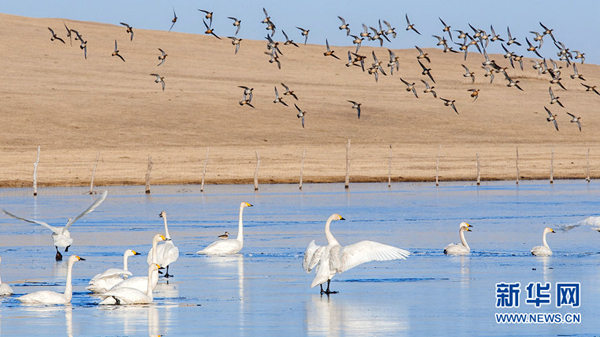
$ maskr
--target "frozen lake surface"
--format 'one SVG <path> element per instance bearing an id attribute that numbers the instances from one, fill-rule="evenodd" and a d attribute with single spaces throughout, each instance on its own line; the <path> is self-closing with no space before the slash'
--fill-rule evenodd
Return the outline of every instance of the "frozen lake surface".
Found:
<path id="1" fill-rule="evenodd" d="M 154 186 L 150 196 L 143 194 L 143 187 L 109 187 L 105 203 L 70 227 L 74 243 L 69 251 L 87 259 L 74 265 L 74 294 L 71 306 L 23 306 L 15 297 L 42 289 L 64 292 L 66 262 L 55 262 L 50 230 L 0 215 L 2 267 L 2 281 L 10 284 L 16 294 L 0 300 L 0 333 L 7 335 L 156 335 L 287 336 L 478 335 L 585 335 L 599 332 L 600 284 L 599 233 L 585 226 L 547 236 L 555 255 L 545 258 L 530 256 L 531 247 L 541 245 L 543 227 L 571 224 L 600 214 L 600 185 L 583 181 L 523 182 L 517 187 L 514 182 L 490 182 L 478 187 L 471 183 L 445 183 L 436 188 L 432 183 L 366 184 L 352 184 L 347 192 L 341 184 L 308 184 L 299 192 L 297 185 L 262 185 L 256 194 L 251 186 L 207 186 L 203 195 L 197 186 Z M 129 258 L 129 269 L 136 275 L 147 275 L 146 257 L 154 234 L 164 232 L 160 211 L 166 211 L 172 240 L 180 248 L 180 257 L 168 270 L 176 276 L 168 281 L 160 279 L 152 306 L 100 307 L 97 300 L 84 290 L 92 276 L 110 267 L 121 267 L 123 251 L 134 248 L 144 255 Z M 340 293 L 321 297 L 318 287 L 309 288 L 315 273 L 307 275 L 301 267 L 303 251 L 312 239 L 325 245 L 324 222 L 332 213 L 339 213 L 348 220 L 332 222 L 332 231 L 342 246 L 362 240 L 373 240 L 409 250 L 414 254 L 404 261 L 368 262 L 335 277 L 330 286 Z M 13 213 L 61 226 L 85 209 L 97 196 L 86 195 L 83 188 L 44 188 L 35 199 L 27 189 L 0 189 L 0 206 Z M 550 283 L 553 290 L 557 282 L 580 282 L 581 306 L 556 308 L 554 293 L 551 304 L 537 307 L 525 304 L 525 286 L 530 282 Z M 243 200 L 255 206 L 244 210 L 244 248 L 238 256 L 211 257 L 194 254 L 227 230 L 236 237 L 239 205 Z M 496 324 L 495 313 L 579 313 L 581 324 Z M 496 309 L 496 282 L 521 283 L 521 308 Z M 443 247 L 458 240 L 458 225 L 463 220 L 473 225 L 473 231 L 466 234 L 473 253 L 465 257 L 444 256 Z"/>

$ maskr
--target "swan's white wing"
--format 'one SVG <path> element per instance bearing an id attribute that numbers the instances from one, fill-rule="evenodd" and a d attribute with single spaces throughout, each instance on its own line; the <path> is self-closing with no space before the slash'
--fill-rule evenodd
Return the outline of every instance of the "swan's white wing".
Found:
<path id="1" fill-rule="evenodd" d="M 315 240 L 312 240 L 309 244 L 304 253 L 304 257 L 302 266 L 307 273 L 310 273 L 315 266 L 320 262 L 322 253 L 324 248 L 323 246 L 319 246 L 315 244 Z"/>
<path id="2" fill-rule="evenodd" d="M 557 225 L 554 227 L 563 231 L 568 231 L 574 228 L 586 225 L 593 227 L 590 229 L 600 231 L 600 217 L 596 217 L 592 216 L 580 221 L 575 223 L 563 225 L 565 224 L 561 224 Z"/>
<path id="3" fill-rule="evenodd" d="M 102 273 L 95 275 L 89 282 L 89 284 L 93 284 L 97 281 L 103 278 L 107 278 L 116 277 L 126 276 L 128 277 L 132 276 L 132 273 L 119 268 L 112 268 L 108 269 Z"/>
<path id="4" fill-rule="evenodd" d="M 339 267 L 339 272 L 343 272 L 363 263 L 374 261 L 383 261 L 401 259 L 405 259 L 411 254 L 408 251 L 388 245 L 371 241 L 363 241 L 343 247 L 342 248 L 339 253 L 341 265 Z"/>
<path id="5" fill-rule="evenodd" d="M 55 233 L 60 233 L 60 229 L 49 225 L 45 222 L 23 218 L 10 213 L 7 211 L 3 209 L 1 210 L 7 215 L 14 218 L 27 222 L 41 225 L 51 230 Z"/>
<path id="6" fill-rule="evenodd" d="M 104 201 L 106 197 L 108 192 L 105 190 L 99 198 L 90 206 L 83 212 L 73 219 L 68 222 L 64 228 L 69 229 L 72 224 L 85 215 L 91 212 L 97 207 Z"/>

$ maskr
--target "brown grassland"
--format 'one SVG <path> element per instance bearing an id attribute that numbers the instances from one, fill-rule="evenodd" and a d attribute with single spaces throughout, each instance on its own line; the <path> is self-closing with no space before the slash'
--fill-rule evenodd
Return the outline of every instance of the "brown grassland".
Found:
<path id="1" fill-rule="evenodd" d="M 0 187 L 30 186 L 38 146 L 42 146 L 37 180 L 41 186 L 72 186 L 89 184 L 97 152 L 101 152 L 94 183 L 98 185 L 143 184 L 149 154 L 153 160 L 152 184 L 184 184 L 200 182 L 207 147 L 210 151 L 205 183 L 249 183 L 253 180 L 257 151 L 260 157 L 260 183 L 293 183 L 299 180 L 302 153 L 305 149 L 304 182 L 343 182 L 346 170 L 346 144 L 351 139 L 351 181 L 388 181 L 390 147 L 392 155 L 391 175 L 393 181 L 429 181 L 435 178 L 437 153 L 440 148 L 440 180 L 474 180 L 476 155 L 480 156 L 482 180 L 515 179 L 515 149 L 519 148 L 519 166 L 522 179 L 547 179 L 550 169 L 550 152 L 554 151 L 554 178 L 586 178 L 586 156 L 588 148 L 591 178 L 600 178 L 600 118 L 597 113 L 600 97 L 569 77 L 573 69 L 562 63 L 564 90 L 552 85 L 565 108 L 549 104 L 549 75 L 538 75 L 527 57 L 524 71 L 513 69 L 503 55 L 491 54 L 525 90 L 507 87 L 505 77 L 498 73 L 493 84 L 483 76 L 482 55 L 472 51 L 465 62 L 462 54 L 444 54 L 440 49 L 428 48 L 437 95 L 455 100 L 460 115 L 424 91 L 416 49 L 394 50 L 400 58 L 400 71 L 379 78 L 379 82 L 358 67 L 346 67 L 346 53 L 354 46 L 331 46 L 342 61 L 323 56 L 324 45 L 282 46 L 281 69 L 267 61 L 266 41 L 243 40 L 237 56 L 229 39 L 219 40 L 211 36 L 137 29 L 132 42 L 122 26 L 58 19 L 36 19 L 0 14 L 3 56 L 0 60 L 3 71 L 0 86 L 0 129 Z M 78 41 L 69 42 L 62 21 L 88 40 L 88 60 L 84 59 Z M 600 84 L 600 66 L 578 63 L 579 70 L 591 85 Z M 274 103 L 274 85 L 283 93 L 282 81 L 298 94 L 298 102 L 285 95 L 289 107 Z M 253 108 L 237 104 L 242 98 L 242 85 L 254 88 Z M 371 50 L 387 64 L 388 50 L 364 46 L 360 51 L 372 63 Z M 559 133 L 546 120 L 545 106 L 558 115 Z M 406 91 L 399 77 L 417 83 L 419 98 Z M 462 63 L 477 73 L 475 85 L 463 76 Z M 294 104 L 307 111 L 305 129 L 301 127 Z M 582 133 L 569 120 L 566 110 L 581 117 Z M 362 114 L 359 120 L 347 99 L 362 102 Z M 116 38 L 125 61 L 111 56 Z M 50 41 L 49 25 L 67 42 Z M 150 74 L 155 72 L 165 77 L 165 92 Z M 169 54 L 165 63 L 157 68 L 160 47 Z M 469 88 L 481 88 L 478 101 L 472 102 Z M 556 56 L 555 48 L 548 43 L 541 52 Z"/>

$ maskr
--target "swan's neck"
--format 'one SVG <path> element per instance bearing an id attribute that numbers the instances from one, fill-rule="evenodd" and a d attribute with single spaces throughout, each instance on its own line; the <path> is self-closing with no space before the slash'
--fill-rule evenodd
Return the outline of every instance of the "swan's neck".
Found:
<path id="1" fill-rule="evenodd" d="M 238 234 L 237 239 L 238 241 L 243 242 L 243 211 L 244 207 L 242 206 L 240 206 L 239 220 L 238 229 Z"/>
<path id="2" fill-rule="evenodd" d="M 157 262 L 157 246 L 158 242 L 157 240 L 153 240 L 152 245 L 152 263 L 156 264 Z"/>
<path id="3" fill-rule="evenodd" d="M 332 218 L 329 218 L 326 223 L 325 230 L 325 235 L 328 242 L 328 245 L 332 245 L 339 244 L 338 242 L 332 234 L 330 230 L 330 225 L 332 221 Z"/>
<path id="4" fill-rule="evenodd" d="M 148 273 L 148 277 L 147 292 L 147 296 L 151 298 L 152 300 L 153 296 L 152 294 L 153 292 L 153 288 L 152 275 L 154 271 L 154 267 L 150 267 Z M 158 272 L 158 271 L 159 270 L 155 271 Z"/>
<path id="5" fill-rule="evenodd" d="M 546 236 L 548 232 L 544 232 L 543 237 L 543 246 L 547 247 L 545 248 L 550 248 L 548 244 L 547 243 Z"/>
<path id="6" fill-rule="evenodd" d="M 123 266 L 123 270 L 128 271 L 128 257 L 127 253 L 125 254 L 124 255 Z"/>
<path id="7" fill-rule="evenodd" d="M 459 233 L 462 245 L 466 247 L 466 248 L 470 250 L 470 248 L 465 238 L 465 229 L 464 231 L 462 227 L 459 231 Z"/>
<path id="8" fill-rule="evenodd" d="M 165 213 L 163 216 L 164 221 L 165 233 L 165 235 L 166 239 L 170 239 L 170 235 L 168 229 L 167 221 L 167 217 Z"/>
<path id="9" fill-rule="evenodd" d="M 68 302 L 70 302 L 72 297 L 72 271 L 74 262 L 68 261 L 67 274 L 66 286 L 65 290 L 64 295 Z"/>

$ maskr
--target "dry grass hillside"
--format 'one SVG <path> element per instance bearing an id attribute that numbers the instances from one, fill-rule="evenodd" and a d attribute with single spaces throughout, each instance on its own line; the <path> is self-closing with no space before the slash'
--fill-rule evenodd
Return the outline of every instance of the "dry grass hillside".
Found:
<path id="1" fill-rule="evenodd" d="M 554 149 L 555 177 L 585 178 L 586 154 L 590 148 L 591 176 L 600 178 L 599 95 L 586 91 L 579 81 L 568 78 L 572 68 L 562 63 L 564 89 L 551 85 L 565 107 L 550 104 L 548 75 L 538 75 L 528 57 L 524 62 L 525 70 L 513 69 L 503 55 L 491 55 L 525 90 L 507 87 L 505 77 L 498 73 L 493 84 L 483 77 L 482 54 L 470 52 L 465 62 L 462 54 L 445 54 L 439 49 L 428 48 L 437 96 L 456 100 L 459 115 L 430 94 L 423 93 L 422 76 L 415 49 L 397 50 L 401 70 L 376 79 L 358 67 L 346 67 L 347 53 L 354 46 L 331 46 L 341 60 L 323 56 L 324 45 L 281 46 L 281 70 L 265 56 L 266 41 L 243 40 L 238 54 L 228 38 L 160 31 L 136 30 L 132 42 L 122 26 L 64 20 L 70 28 L 79 31 L 88 42 L 87 61 L 76 40 L 71 47 L 61 19 L 35 19 L 0 14 L 3 50 L 0 112 L 4 121 L 0 125 L 0 186 L 29 186 L 38 145 L 41 149 L 38 180 L 41 185 L 88 185 L 96 155 L 100 151 L 96 184 L 120 184 L 143 183 L 148 155 L 153 155 L 153 183 L 195 183 L 200 181 L 207 146 L 210 150 L 206 176 L 206 183 L 251 182 L 256 164 L 255 151 L 261 156 L 259 179 L 264 182 L 296 182 L 299 177 L 302 153 L 305 149 L 304 181 L 339 181 L 344 179 L 347 140 L 351 138 L 351 181 L 387 180 L 389 150 L 392 145 L 392 176 L 394 180 L 432 180 L 435 176 L 436 155 L 441 144 L 440 173 L 441 180 L 474 179 L 476 154 L 480 155 L 482 179 L 515 179 L 515 146 L 519 147 L 521 175 L 525 178 L 545 178 L 549 175 L 550 153 Z M 588 85 L 600 84 L 600 69 L 597 65 L 577 64 Z M 289 107 L 273 103 L 275 85 L 282 95 L 282 81 L 298 94 L 298 100 L 283 97 Z M 385 48 L 362 47 L 360 53 L 368 56 L 367 65 L 372 64 L 371 50 L 386 64 L 389 55 Z M 242 97 L 241 85 L 254 88 L 253 108 L 237 104 Z M 559 133 L 546 120 L 545 106 L 558 115 Z M 399 77 L 417 83 L 419 99 L 406 90 Z M 569 120 L 566 110 L 581 117 L 582 133 Z M 477 74 L 475 85 L 464 77 L 463 63 Z M 302 128 L 294 103 L 306 112 L 306 128 Z M 347 100 L 362 102 L 360 121 Z M 150 73 L 164 75 L 166 86 L 164 93 Z M 111 56 L 116 38 L 125 61 Z M 169 54 L 165 63 L 157 68 L 160 47 Z M 67 42 L 50 41 L 49 26 Z M 479 100 L 472 102 L 469 88 L 480 88 Z"/>

